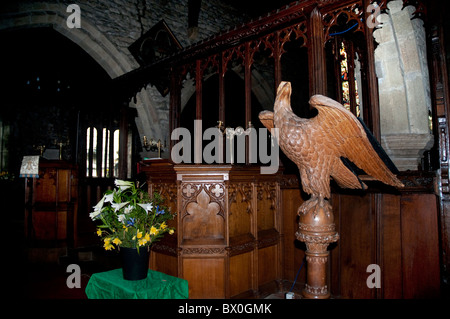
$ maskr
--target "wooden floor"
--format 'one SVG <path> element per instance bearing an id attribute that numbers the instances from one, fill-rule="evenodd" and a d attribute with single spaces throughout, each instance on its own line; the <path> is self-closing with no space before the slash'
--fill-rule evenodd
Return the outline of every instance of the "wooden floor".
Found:
<path id="1" fill-rule="evenodd" d="M 10 285 L 13 289 L 13 297 L 29 300 L 56 299 L 87 299 L 85 292 L 86 286 L 92 274 L 113 269 L 120 268 L 120 261 L 117 254 L 105 251 L 100 247 L 74 251 L 68 251 L 63 248 L 59 249 L 43 247 L 25 247 L 20 254 L 17 252 L 16 260 L 18 261 L 16 265 L 11 268 L 14 274 L 11 278 L 21 278 L 19 282 L 15 279 Z M 67 266 L 73 263 L 79 265 L 81 270 L 81 288 L 67 288 L 66 280 L 70 274 L 67 270 Z M 283 283 L 283 291 L 266 291 L 257 297 L 260 299 L 285 299 L 285 294 L 289 291 L 291 283 Z M 295 286 L 294 291 L 294 299 L 301 299 L 300 292 Z"/>
<path id="2" fill-rule="evenodd" d="M 58 251 L 54 249 L 40 248 L 17 248 L 11 255 L 13 262 L 9 266 L 11 275 L 7 277 L 12 297 L 20 300 L 87 299 L 85 292 L 86 286 L 92 274 L 113 269 L 120 268 L 120 261 L 117 254 L 104 251 L 101 247 L 68 252 L 61 257 L 54 259 L 57 254 L 61 254 L 62 250 Z M 73 263 L 79 264 L 81 271 L 81 288 L 67 288 L 66 281 L 70 274 L 67 271 L 67 266 Z M 282 283 L 281 291 L 265 291 L 256 298 L 261 299 L 286 299 L 286 293 L 291 290 L 291 282 L 286 281 Z M 293 289 L 294 299 L 302 299 L 300 286 L 296 284 Z M 449 291 L 444 291 L 442 297 L 445 299 L 450 297 Z M 332 299 L 340 299 L 335 296 L 331 296 Z"/>
<path id="3" fill-rule="evenodd" d="M 85 292 L 86 286 L 92 274 L 98 272 L 106 271 L 120 267 L 118 259 L 114 256 L 101 253 L 95 253 L 96 257 L 92 259 L 92 251 L 81 251 L 76 253 L 75 257 L 73 252 L 63 254 L 63 249 L 58 250 L 39 247 L 40 248 L 28 248 L 23 252 L 22 259 L 24 266 L 13 269 L 16 273 L 15 278 L 21 278 L 22 283 L 19 285 L 14 285 L 16 296 L 25 299 L 87 299 Z M 73 272 L 67 272 L 67 266 L 74 263 L 80 266 L 81 274 L 81 288 L 68 288 L 66 282 L 67 278 Z M 55 260 L 55 258 L 58 254 L 63 255 Z"/>

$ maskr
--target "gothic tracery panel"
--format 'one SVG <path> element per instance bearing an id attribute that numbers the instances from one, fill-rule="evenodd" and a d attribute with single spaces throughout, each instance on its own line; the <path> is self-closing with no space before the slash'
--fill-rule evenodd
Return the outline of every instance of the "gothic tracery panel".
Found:
<path id="1" fill-rule="evenodd" d="M 252 233 L 252 224 L 253 214 L 254 208 L 252 204 L 253 194 L 253 188 L 251 183 L 231 183 L 228 190 L 229 194 L 229 211 L 230 237 L 233 237 L 241 235 L 247 235 Z"/>
<path id="2" fill-rule="evenodd" d="M 187 182 L 181 184 L 180 189 L 182 208 L 180 212 L 181 216 L 181 227 L 183 227 L 183 239 L 184 243 L 189 243 L 193 241 L 197 243 L 201 242 L 210 243 L 215 241 L 219 244 L 225 244 L 225 214 L 224 203 L 225 187 L 223 183 L 193 183 Z"/>

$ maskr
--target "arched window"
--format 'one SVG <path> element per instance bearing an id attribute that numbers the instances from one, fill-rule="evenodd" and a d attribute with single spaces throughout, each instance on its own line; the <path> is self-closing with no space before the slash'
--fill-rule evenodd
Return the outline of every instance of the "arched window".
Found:
<path id="1" fill-rule="evenodd" d="M 86 176 L 93 177 L 97 177 L 97 162 L 93 160 L 96 158 L 97 150 L 97 129 L 94 127 L 88 127 L 87 130 L 86 134 L 87 138 L 86 139 L 86 143 L 87 147 L 86 148 L 87 152 L 86 161 Z"/>
<path id="2" fill-rule="evenodd" d="M 86 131 L 86 177 L 118 177 L 119 151 L 119 129 L 114 130 L 111 134 L 111 129 L 103 128 L 99 130 L 95 127 L 88 127 Z"/>
<path id="3" fill-rule="evenodd" d="M 341 102 L 348 110 L 352 112 L 359 117 L 361 114 L 361 107 L 358 88 L 358 75 L 359 73 L 356 67 L 357 60 L 354 56 L 354 61 L 349 61 L 348 48 L 349 44 L 347 44 L 341 40 L 339 50 L 339 59 L 341 90 L 342 98 Z"/>
<path id="4" fill-rule="evenodd" d="M 362 117 L 362 100 L 360 96 L 361 83 L 360 60 L 352 42 L 342 39 L 336 41 L 335 42 L 336 50 L 335 48 L 336 55 L 337 81 L 338 86 L 337 99 L 350 111 L 358 117 Z"/>

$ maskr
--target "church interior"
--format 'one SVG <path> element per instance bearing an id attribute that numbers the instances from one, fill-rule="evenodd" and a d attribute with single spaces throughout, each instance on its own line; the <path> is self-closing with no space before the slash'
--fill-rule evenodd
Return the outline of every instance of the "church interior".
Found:
<path id="1" fill-rule="evenodd" d="M 305 298 L 304 289 L 315 298 L 354 299 L 442 299 L 450 296 L 450 179 L 449 171 L 450 61 L 450 22 L 445 16 L 445 4 L 436 0 L 321 0 L 279 1 L 125 0 L 33 1 L 3 1 L 0 5 L 1 70 L 0 145 L 0 194 L 5 207 L 9 270 L 23 281 L 13 286 L 15 296 L 28 299 L 87 299 L 84 290 L 92 274 L 121 267 L 117 250 L 105 251 L 89 213 L 116 179 L 137 181 L 151 192 L 158 191 L 177 215 L 172 222 L 176 233 L 152 245 L 148 268 L 189 281 L 189 299 L 242 299 L 285 298 L 285 292 L 293 292 L 296 299 Z M 210 161 L 204 156 L 211 140 L 202 135 L 205 129 L 214 128 L 225 142 L 228 129 L 266 131 L 258 116 L 263 111 L 273 111 L 278 87 L 283 81 L 292 83 L 291 107 L 296 116 L 311 120 L 318 112 L 307 103 L 317 93 L 336 100 L 362 122 L 378 155 L 405 187 L 395 188 L 369 177 L 363 170 L 352 167 L 368 187 L 363 190 L 346 189 L 331 181 L 330 207 L 337 238 L 327 240 L 320 257 L 310 255 L 311 243 L 300 240 L 297 209 L 310 198 L 303 188 L 299 169 L 280 149 L 276 172 L 263 175 L 261 168 L 273 164 L 267 158 L 272 136 L 253 149 L 250 142 L 221 161 Z M 194 139 L 183 151 L 182 162 L 173 159 L 181 137 L 172 133 L 182 127 Z M 67 268 L 72 263 L 81 267 L 81 289 L 67 288 Z M 22 174 L 23 160 L 30 155 L 39 160 L 37 175 L 29 176 Z M 312 287 L 313 260 L 321 265 L 327 281 L 321 287 Z M 374 288 L 368 282 L 373 264 L 380 272 Z"/>

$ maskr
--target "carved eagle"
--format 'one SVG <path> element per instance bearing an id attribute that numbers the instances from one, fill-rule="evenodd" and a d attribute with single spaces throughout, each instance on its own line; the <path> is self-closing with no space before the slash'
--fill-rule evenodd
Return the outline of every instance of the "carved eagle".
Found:
<path id="1" fill-rule="evenodd" d="M 289 159 L 293 161 L 299 169 L 302 186 L 304 191 L 317 199 L 330 198 L 330 176 L 334 179 L 340 187 L 356 189 L 368 188 L 343 162 L 341 157 L 349 160 L 369 175 L 386 184 L 397 187 L 403 187 L 403 185 L 384 163 L 371 144 L 362 125 L 356 117 L 335 100 L 321 95 L 315 95 L 310 98 L 309 103 L 312 107 L 316 108 L 318 112 L 316 116 L 310 119 L 301 118 L 294 114 L 291 107 L 291 82 L 281 82 L 278 88 L 274 106 L 274 112 L 266 111 L 260 112 L 259 119 L 268 130 L 275 127 L 279 129 L 278 138 L 279 146 Z"/>

